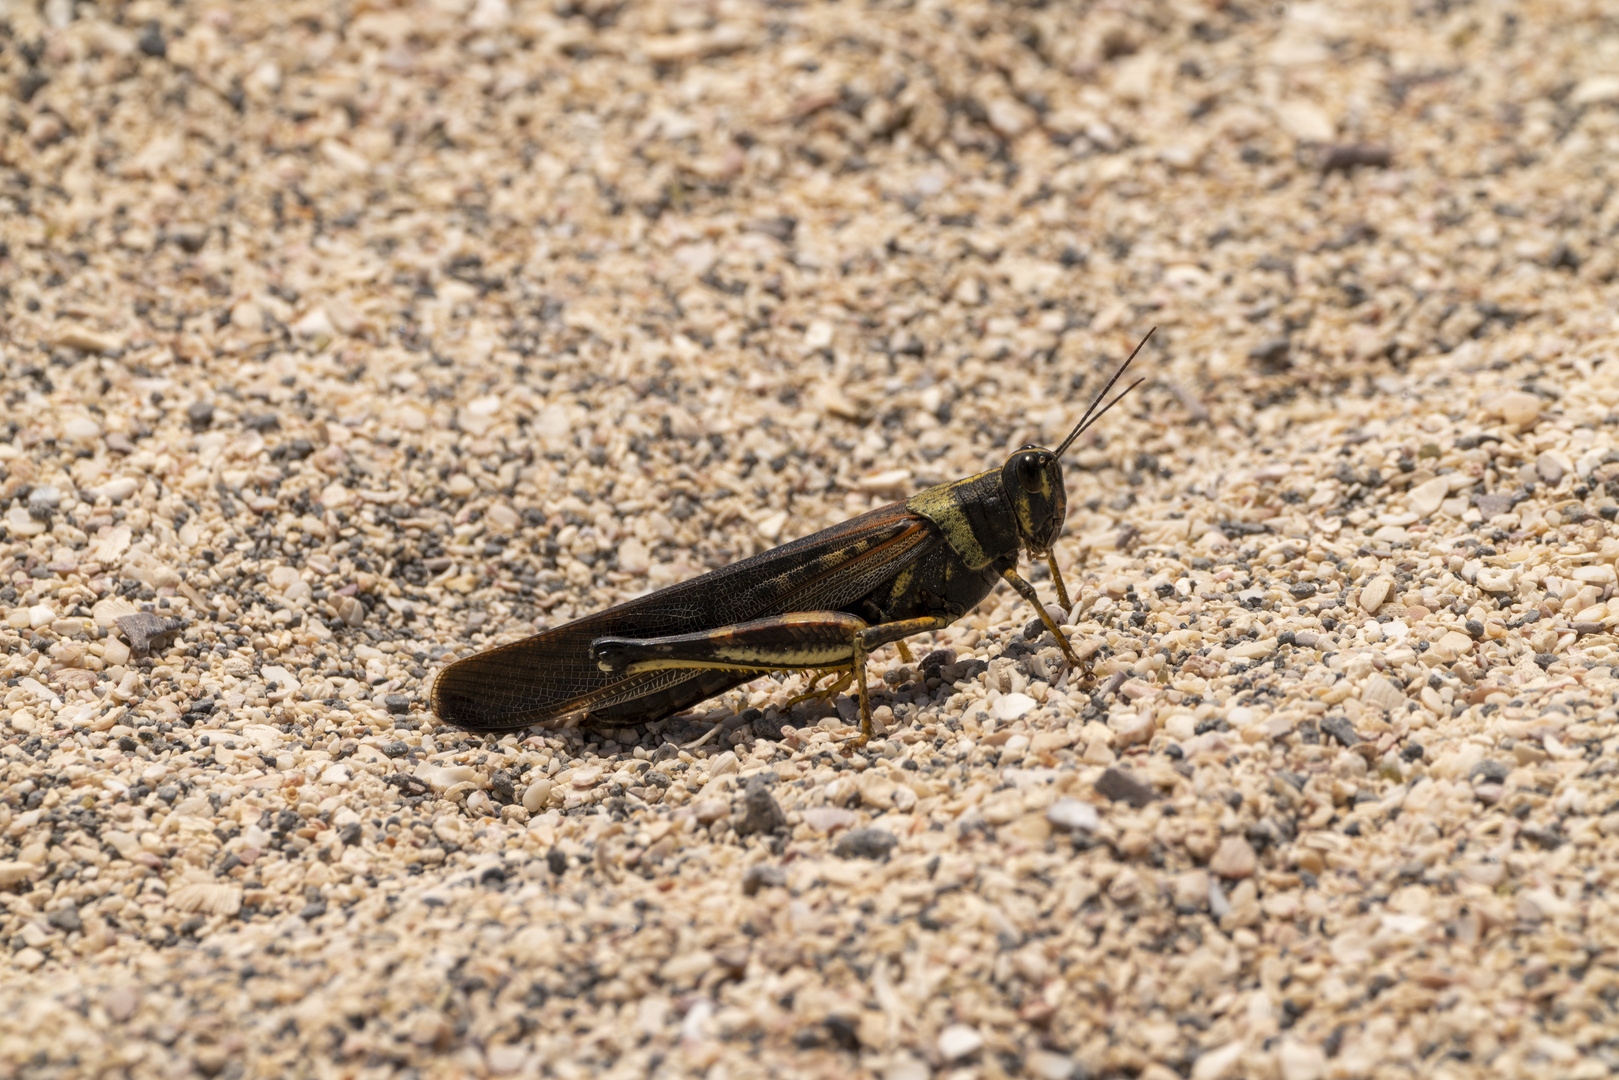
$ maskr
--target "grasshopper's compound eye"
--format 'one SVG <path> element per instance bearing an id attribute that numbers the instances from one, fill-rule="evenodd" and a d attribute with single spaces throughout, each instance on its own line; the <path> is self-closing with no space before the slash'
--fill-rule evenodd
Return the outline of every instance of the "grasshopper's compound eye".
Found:
<path id="1" fill-rule="evenodd" d="M 1039 456 L 1034 454 L 1019 455 L 1016 462 L 1015 473 L 1019 486 L 1027 493 L 1038 493 L 1043 489 L 1045 470 Z"/>

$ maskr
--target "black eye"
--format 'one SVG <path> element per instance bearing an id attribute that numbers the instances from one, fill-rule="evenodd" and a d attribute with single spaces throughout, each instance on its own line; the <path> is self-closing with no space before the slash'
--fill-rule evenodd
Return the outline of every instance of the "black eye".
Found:
<path id="1" fill-rule="evenodd" d="M 1044 471 L 1035 457 L 1027 456 L 1019 459 L 1016 468 L 1016 473 L 1019 484 L 1025 492 L 1032 493 L 1040 492 L 1043 486 L 1043 475 Z"/>

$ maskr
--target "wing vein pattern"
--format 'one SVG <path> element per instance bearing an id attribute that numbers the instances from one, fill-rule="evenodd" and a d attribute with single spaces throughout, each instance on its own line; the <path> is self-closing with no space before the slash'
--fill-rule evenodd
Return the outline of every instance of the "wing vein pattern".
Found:
<path id="1" fill-rule="evenodd" d="M 512 729 L 585 711 L 606 722 L 620 716 L 644 721 L 664 717 L 754 677 L 754 673 L 668 669 L 619 676 L 602 672 L 589 654 L 590 643 L 603 636 L 655 637 L 694 632 L 789 612 L 846 609 L 929 550 L 937 529 L 898 502 L 732 565 L 513 643 L 454 662 L 442 671 L 432 690 L 434 712 L 450 722 L 476 730 Z"/>

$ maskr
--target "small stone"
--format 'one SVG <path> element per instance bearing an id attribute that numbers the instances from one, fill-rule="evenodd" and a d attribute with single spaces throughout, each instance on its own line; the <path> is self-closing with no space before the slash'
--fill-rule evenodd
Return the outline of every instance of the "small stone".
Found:
<path id="1" fill-rule="evenodd" d="M 1149 713 L 1127 713 L 1109 714 L 1107 725 L 1114 732 L 1116 748 L 1123 748 L 1142 743 L 1149 742 L 1156 731 L 1156 725 L 1153 718 Z M 1126 683 L 1126 689 L 1133 684 Z"/>
<path id="2" fill-rule="evenodd" d="M 1601 586 L 1611 586 L 1619 584 L 1619 578 L 1613 566 L 1605 563 L 1573 568 L 1571 573 L 1573 578 L 1583 584 L 1591 584 Z"/>
<path id="3" fill-rule="evenodd" d="M 619 545 L 617 553 L 618 570 L 628 574 L 645 574 L 650 566 L 650 553 L 645 543 L 631 536 Z"/>
<path id="4" fill-rule="evenodd" d="M 50 911 L 46 917 L 48 924 L 65 933 L 73 933 L 82 930 L 82 920 L 76 907 L 69 905 Z"/>
<path id="5" fill-rule="evenodd" d="M 123 339 L 115 334 L 99 332 L 80 324 L 71 324 L 62 328 L 52 339 L 53 343 L 59 347 L 90 353 L 105 354 L 117 351 L 123 347 Z"/>
<path id="6" fill-rule="evenodd" d="M 495 529 L 501 532 L 509 533 L 514 531 L 522 524 L 522 518 L 511 506 L 505 503 L 496 503 L 487 509 L 484 520 Z M 620 565 L 623 569 L 622 559 L 624 547 L 633 542 L 633 538 L 620 547 Z"/>
<path id="7" fill-rule="evenodd" d="M 1450 662 L 1470 652 L 1473 645 L 1473 637 L 1481 636 L 1483 631 L 1482 625 L 1470 621 L 1467 628 L 1469 633 L 1452 630 L 1447 632 L 1431 645 L 1430 654 L 1442 662 Z M 1478 626 L 1478 634 L 1471 636 L 1474 625 Z"/>
<path id="8" fill-rule="evenodd" d="M 1225 1080 L 1233 1075 L 1233 1071 L 1248 1051 L 1247 1040 L 1239 1039 L 1216 1048 L 1204 1052 L 1197 1057 L 1191 1072 L 1191 1080 Z"/>
<path id="9" fill-rule="evenodd" d="M 1538 456 L 1535 463 L 1535 470 L 1541 481 L 1547 485 L 1555 488 L 1562 480 L 1566 474 L 1565 467 L 1556 454 L 1546 450 Z"/>
<path id="10" fill-rule="evenodd" d="M 491 1073 L 495 1075 L 513 1075 L 522 1072 L 528 1059 L 527 1051 L 522 1044 L 499 1044 L 488 1047 L 485 1056 Z"/>
<path id="11" fill-rule="evenodd" d="M 1112 801 L 1124 801 L 1137 808 L 1144 807 L 1158 796 L 1153 787 L 1137 778 L 1129 771 L 1110 767 L 1105 770 L 1095 783 L 1095 791 Z"/>
<path id="12" fill-rule="evenodd" d="M 1496 396 L 1486 404 L 1486 412 L 1499 416 L 1506 422 L 1521 430 L 1533 425 L 1539 418 L 1543 403 L 1539 396 L 1525 391 L 1509 391 Z"/>
<path id="13" fill-rule="evenodd" d="M 365 621 L 366 613 L 365 606 L 353 596 L 345 596 L 340 599 L 336 606 L 338 618 L 349 627 L 359 627 Z"/>
<path id="14" fill-rule="evenodd" d="M 787 883 L 786 873 L 780 866 L 757 864 L 746 869 L 742 881 L 742 890 L 745 896 L 756 896 L 762 889 L 785 887 Z"/>
<path id="15" fill-rule="evenodd" d="M 138 612 L 115 618 L 115 624 L 128 642 L 135 656 L 146 656 L 155 648 L 161 648 L 170 643 L 181 628 L 179 623 L 148 612 Z"/>
<path id="16" fill-rule="evenodd" d="M 1571 107 L 1578 108 L 1594 105 L 1619 102 L 1619 75 L 1601 74 L 1586 78 L 1576 85 L 1568 99 Z"/>
<path id="17" fill-rule="evenodd" d="M 1386 168 L 1392 163 L 1393 155 L 1389 147 L 1375 144 L 1351 143 L 1339 143 L 1323 147 L 1319 166 L 1323 173 L 1342 172 L 1349 173 L 1358 168 Z"/>
<path id="18" fill-rule="evenodd" d="M 1360 605 L 1367 613 L 1375 613 L 1386 601 L 1394 585 L 1388 577 L 1378 577 L 1363 588 L 1360 595 Z"/>
<path id="19" fill-rule="evenodd" d="M 389 714 L 400 715 L 408 713 L 410 709 L 410 699 L 408 695 L 400 694 L 389 694 L 384 697 L 384 705 Z"/>
<path id="20" fill-rule="evenodd" d="M 1291 1037 L 1285 1037 L 1277 1049 L 1276 1060 L 1280 1070 L 1282 1080 L 1320 1080 L 1325 1075 L 1327 1060 L 1325 1053 L 1319 1046 Z"/>
<path id="21" fill-rule="evenodd" d="M 1264 340 L 1249 350 L 1249 358 L 1254 360 L 1264 367 L 1272 369 L 1284 368 L 1291 349 L 1290 338 L 1283 336 Z"/>
<path id="22" fill-rule="evenodd" d="M 976 1028 L 963 1024 L 953 1024 L 944 1028 L 939 1034 L 937 1048 L 940 1056 L 948 1062 L 955 1062 L 978 1052 L 984 1046 L 984 1038 Z"/>
<path id="23" fill-rule="evenodd" d="M 1386 678 L 1380 675 L 1372 675 L 1366 682 L 1359 697 L 1363 704 L 1389 711 L 1403 709 L 1407 700 L 1405 693 Z"/>
<path id="24" fill-rule="evenodd" d="M 924 1062 L 901 1051 L 881 1073 L 882 1080 L 930 1080 L 934 1071 Z"/>
<path id="25" fill-rule="evenodd" d="M 750 730 L 757 739 L 771 741 L 777 741 L 783 738 L 783 729 L 786 722 L 785 718 L 774 712 L 767 714 L 762 712 L 752 718 L 749 724 Z"/>
<path id="26" fill-rule="evenodd" d="M 894 835 L 886 830 L 875 828 L 852 829 L 841 836 L 833 849 L 833 854 L 844 859 L 862 858 L 876 860 L 886 858 L 889 852 L 897 845 L 898 841 Z"/>
<path id="27" fill-rule="evenodd" d="M 52 485 L 41 485 L 30 491 L 27 502 L 30 507 L 47 510 L 56 508 L 62 502 L 62 494 L 59 488 Z"/>
<path id="28" fill-rule="evenodd" d="M 1031 697 L 1022 693 L 1009 693 L 1003 695 L 995 701 L 991 707 L 991 712 L 1000 722 L 1008 722 L 1024 715 L 1037 706 L 1037 702 Z"/>
<path id="29" fill-rule="evenodd" d="M 1100 817 L 1096 807 L 1092 804 L 1071 798 L 1064 798 L 1056 801 L 1047 810 L 1047 819 L 1054 828 L 1071 833 L 1093 833 L 1100 827 Z"/>
<path id="30" fill-rule="evenodd" d="M 409 744 L 402 740 L 394 740 L 382 746 L 381 749 L 384 754 L 390 758 L 395 758 L 404 757 L 410 752 L 411 748 Z"/>
<path id="31" fill-rule="evenodd" d="M 659 970 L 659 975 L 663 981 L 678 987 L 693 985 L 715 966 L 716 958 L 712 952 L 700 948 L 672 958 L 665 962 Z"/>
<path id="32" fill-rule="evenodd" d="M 353 502 L 354 498 L 352 491 L 339 481 L 334 481 L 324 487 L 318 496 L 318 500 L 322 506 L 331 509 L 339 509 L 348 505 Z"/>
<path id="33" fill-rule="evenodd" d="M 822 806 L 809 808 L 803 812 L 803 822 L 818 832 L 829 833 L 841 828 L 849 828 L 858 823 L 860 817 L 851 811 L 834 807 Z"/>
<path id="34" fill-rule="evenodd" d="M 1208 874 L 1201 870 L 1189 870 L 1175 876 L 1172 886 L 1172 895 L 1177 906 L 1191 910 L 1200 910 L 1208 906 L 1210 880 Z"/>
<path id="35" fill-rule="evenodd" d="M 1333 738 L 1346 748 L 1354 746 L 1363 741 L 1351 722 L 1344 715 L 1331 715 L 1320 720 L 1319 725 L 1320 730 Z"/>
<path id="36" fill-rule="evenodd" d="M 1223 838 L 1209 863 L 1209 869 L 1221 878 L 1230 879 L 1249 878 L 1257 869 L 1257 857 L 1252 846 L 1241 836 L 1228 836 Z"/>
<path id="37" fill-rule="evenodd" d="M 12 505 L 7 512 L 5 519 L 6 529 L 12 536 L 26 538 L 40 535 L 47 530 L 46 524 L 34 518 L 25 505 Z"/>
<path id="38" fill-rule="evenodd" d="M 692 808 L 694 816 L 699 823 L 709 825 L 726 816 L 729 811 L 729 807 L 724 801 L 717 799 L 704 799 L 695 803 Z"/>
<path id="39" fill-rule="evenodd" d="M 181 223 L 169 226 L 167 232 L 168 238 L 186 254 L 197 254 L 206 244 L 209 231 L 205 226 L 193 223 Z"/>
<path id="40" fill-rule="evenodd" d="M 11 887 L 43 871 L 41 867 L 30 862 L 16 861 L 0 861 L 0 888 Z"/>
<path id="41" fill-rule="evenodd" d="M 749 780 L 744 797 L 744 815 L 735 828 L 739 838 L 757 833 L 768 834 L 787 827 L 786 815 L 764 781 L 757 776 Z"/>
<path id="42" fill-rule="evenodd" d="M 1028 1056 L 1026 1064 L 1030 1075 L 1041 1080 L 1071 1080 L 1075 1073 L 1075 1064 L 1071 1056 L 1047 1050 L 1037 1050 Z"/>
<path id="43" fill-rule="evenodd" d="M 769 541 L 774 542 L 779 538 L 789 519 L 788 513 L 784 510 L 767 515 L 757 523 L 756 528 L 762 537 Z"/>
<path id="44" fill-rule="evenodd" d="M 95 499 L 105 498 L 112 503 L 120 503 L 134 494 L 139 487 L 139 482 L 132 477 L 121 477 L 90 489 L 88 493 Z"/>
<path id="45" fill-rule="evenodd" d="M 29 971 L 35 970 L 43 964 L 46 958 L 44 953 L 34 947 L 25 947 L 13 955 L 11 961 L 15 966 L 22 970 Z"/>
<path id="46" fill-rule="evenodd" d="M 322 306 L 316 306 L 307 312 L 293 323 L 290 328 L 294 334 L 302 338 L 332 338 L 335 334 L 335 329 L 327 312 Z"/>
<path id="47" fill-rule="evenodd" d="M 200 431 L 207 430 L 212 424 L 214 417 L 214 405 L 210 402 L 199 400 L 191 403 L 186 409 L 186 416 L 193 429 Z"/>
<path id="48" fill-rule="evenodd" d="M 102 1004 L 111 1019 L 118 1023 L 125 1023 L 135 1015 L 141 1002 L 141 991 L 137 988 L 130 985 L 113 989 L 104 996 Z"/>
<path id="49" fill-rule="evenodd" d="M 150 57 L 161 59 L 166 57 L 167 48 L 162 26 L 154 20 L 146 23 L 137 41 L 137 46 L 142 53 Z"/>
<path id="50" fill-rule="evenodd" d="M 1448 477 L 1437 476 L 1411 488 L 1407 496 L 1407 507 L 1411 512 L 1425 518 L 1438 510 L 1443 502 L 1449 496 L 1450 486 Z"/>

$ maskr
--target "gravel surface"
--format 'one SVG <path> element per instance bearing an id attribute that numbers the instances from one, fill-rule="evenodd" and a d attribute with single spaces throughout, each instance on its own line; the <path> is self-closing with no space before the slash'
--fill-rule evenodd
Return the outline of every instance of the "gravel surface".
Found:
<path id="1" fill-rule="evenodd" d="M 1616 657 L 1619 466 L 1619 25 L 1600 3 L 1064 5 L 522 2 L 44 3 L 0 6 L 0 372 L 0 1072 L 21 1077 L 759 1076 L 1252 1078 L 1606 1076 L 1619 1066 Z M 666 724 L 476 738 L 438 724 L 423 705 L 440 663 L 726 563 L 1062 435 L 1103 378 L 1150 325 L 1144 386 L 1068 455 L 1069 529 L 1056 550 L 1078 604 L 1061 618 L 1091 670 L 1075 672 L 1009 589 L 914 652 L 877 656 L 879 741 L 845 756 L 852 702 L 788 704 L 803 677 L 765 678 Z"/>

